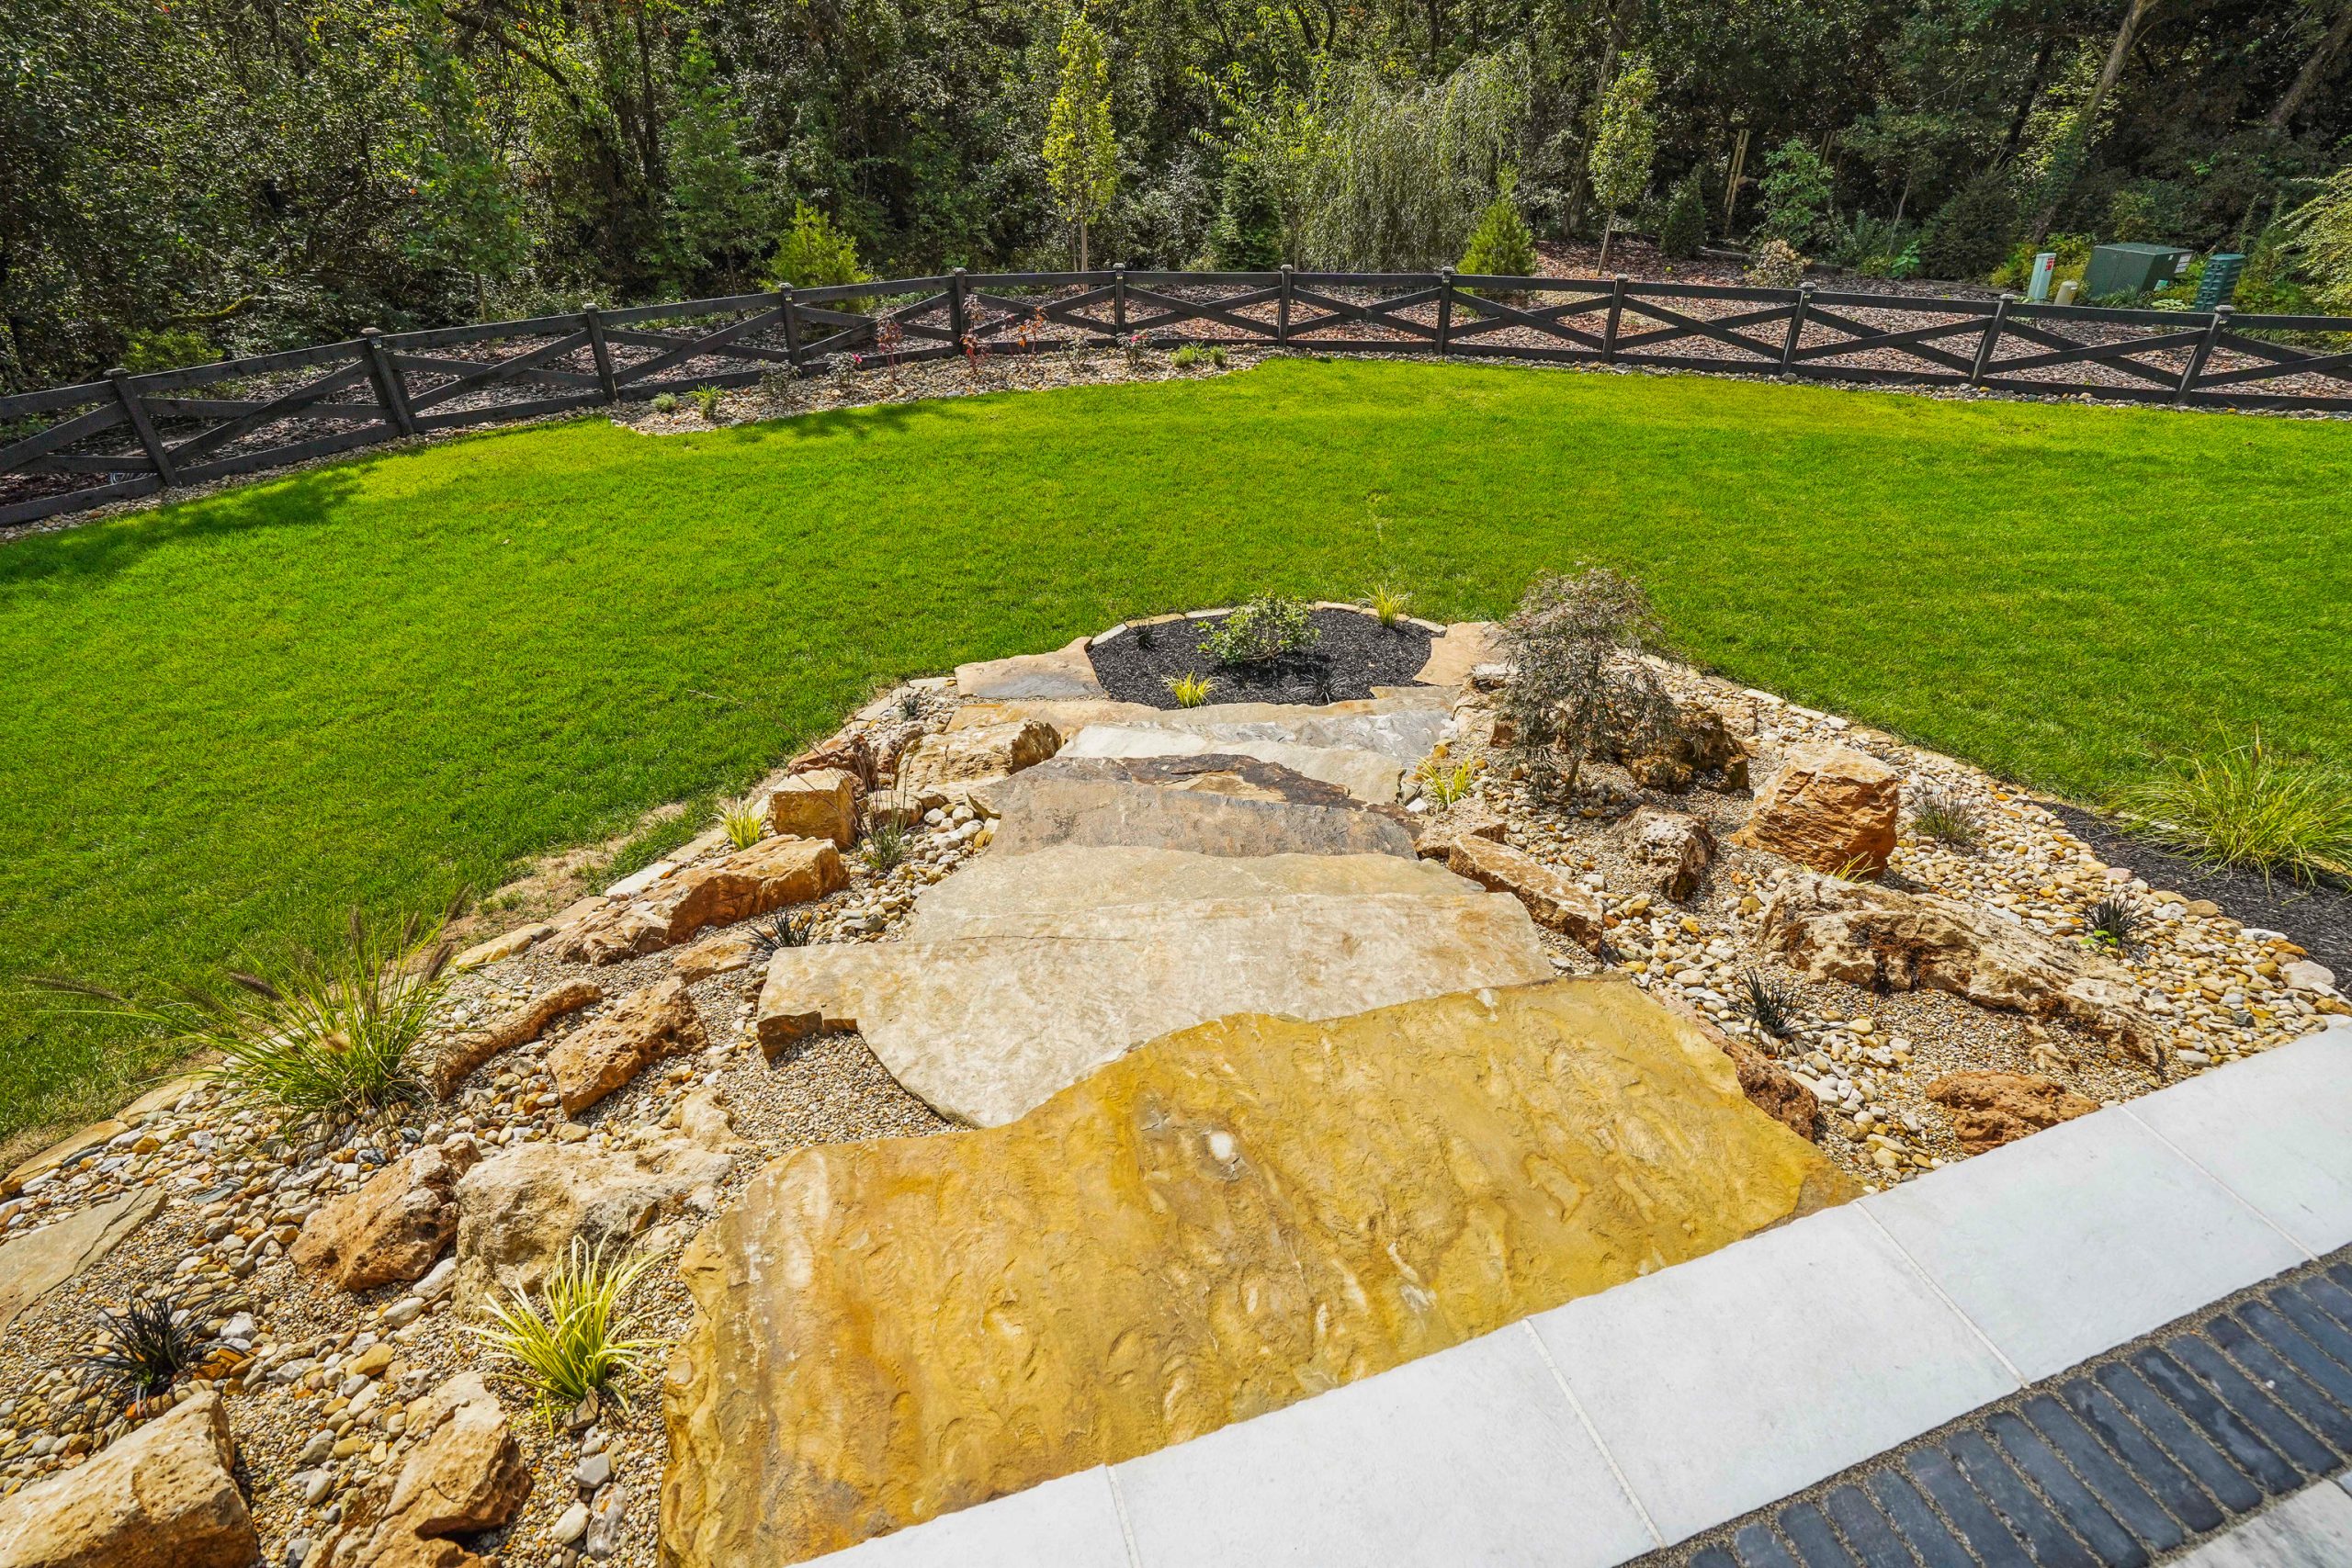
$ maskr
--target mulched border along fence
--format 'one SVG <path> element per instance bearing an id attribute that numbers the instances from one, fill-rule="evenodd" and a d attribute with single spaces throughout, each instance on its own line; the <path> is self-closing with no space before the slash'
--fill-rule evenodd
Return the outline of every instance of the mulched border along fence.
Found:
<path id="1" fill-rule="evenodd" d="M 695 300 L 390 334 L 368 331 L 354 341 L 0 397 L 0 527 L 402 438 L 759 379 L 973 355 L 1035 354 L 1137 342 L 1160 349 L 1188 344 L 1591 363 L 2280 411 L 2352 411 L 2352 319 L 2067 307 L 1996 300 L 1606 279 L 1301 272 L 1267 273 L 1104 272 L 941 276 Z"/>

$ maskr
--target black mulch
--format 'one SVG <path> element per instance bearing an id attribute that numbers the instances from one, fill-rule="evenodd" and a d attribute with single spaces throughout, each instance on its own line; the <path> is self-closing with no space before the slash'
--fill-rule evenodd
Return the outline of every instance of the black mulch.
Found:
<path id="1" fill-rule="evenodd" d="M 1200 641 L 1216 623 L 1212 619 L 1168 622 L 1129 628 L 1108 642 L 1092 644 L 1089 653 L 1099 681 L 1112 698 L 1170 709 L 1179 705 L 1168 688 L 1170 679 L 1192 672 L 1215 681 L 1208 701 L 1317 704 L 1369 698 L 1372 687 L 1410 684 L 1427 660 L 1433 633 L 1407 622 L 1385 629 L 1371 615 L 1345 610 L 1317 610 L 1310 618 L 1320 636 L 1312 651 L 1260 666 L 1221 667 L 1198 648 Z"/>
<path id="2" fill-rule="evenodd" d="M 2352 985 L 2352 890 L 2331 886 L 2308 887 L 2278 876 L 2267 881 L 2258 871 L 2237 869 L 2216 870 L 2164 851 L 2122 831 L 2113 821 L 2068 804 L 2049 807 L 2110 865 L 2130 868 L 2154 887 L 2177 890 L 2190 899 L 2209 899 L 2243 924 L 2280 931 L 2338 976 L 2339 986 Z"/>

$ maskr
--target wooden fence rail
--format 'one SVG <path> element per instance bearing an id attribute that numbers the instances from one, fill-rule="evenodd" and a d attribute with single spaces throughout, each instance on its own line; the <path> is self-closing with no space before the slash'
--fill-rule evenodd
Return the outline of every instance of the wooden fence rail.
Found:
<path id="1" fill-rule="evenodd" d="M 658 393 L 967 355 L 1027 355 L 1135 344 L 1167 349 L 1188 344 L 1584 363 L 2283 411 L 2352 411 L 2352 318 L 2121 310 L 1898 295 L 1606 279 L 1306 272 L 1119 271 L 940 276 L 763 293 L 396 333 L 369 331 L 347 342 L 0 397 L 0 527 L 426 434 L 651 398 Z"/>

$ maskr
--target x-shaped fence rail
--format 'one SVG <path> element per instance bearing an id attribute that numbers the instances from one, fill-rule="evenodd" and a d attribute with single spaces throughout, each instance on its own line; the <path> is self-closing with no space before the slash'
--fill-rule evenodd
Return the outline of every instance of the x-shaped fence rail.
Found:
<path id="1" fill-rule="evenodd" d="M 462 426 L 536 418 L 689 389 L 941 359 L 1195 343 L 1300 351 L 1528 359 L 1897 384 L 1972 386 L 2004 392 L 2278 410 L 2352 411 L 2352 318 L 2062 307 L 1992 299 L 1606 279 L 1306 272 L 1266 273 L 1107 272 L 949 275 L 773 292 L 397 333 L 368 331 L 347 342 L 0 397 L 0 527 Z"/>

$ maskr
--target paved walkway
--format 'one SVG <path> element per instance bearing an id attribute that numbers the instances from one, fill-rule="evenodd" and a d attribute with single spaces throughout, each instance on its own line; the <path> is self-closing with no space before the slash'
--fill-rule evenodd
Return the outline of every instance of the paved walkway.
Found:
<path id="1" fill-rule="evenodd" d="M 1232 1568 L 1233 1563 L 1481 1563 L 1602 1568 L 1644 1557 L 1723 1568 L 1851 1563 L 2138 1563 L 2196 1546 L 2199 1568 L 2249 1562 L 2225 1529 L 2326 1529 L 2333 1499 L 2312 1486 L 2352 1460 L 2352 1268 L 2334 1256 L 2352 1244 L 2352 1030 L 2344 1026 L 2078 1121 L 1374 1377 L 1160 1452 L 1062 1479 L 827 1558 L 848 1568 L 1053 1563 L 1073 1568 Z M 1747 1519 L 1859 1467 L 1867 1479 Z M 1865 1545 L 1873 1517 L 1903 1532 L 1909 1548 Z M 2290 1274 L 2219 1314 L 2204 1309 Z M 2155 1345 L 2110 1355 L 2165 1329 Z"/>

